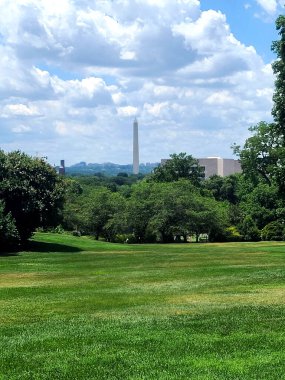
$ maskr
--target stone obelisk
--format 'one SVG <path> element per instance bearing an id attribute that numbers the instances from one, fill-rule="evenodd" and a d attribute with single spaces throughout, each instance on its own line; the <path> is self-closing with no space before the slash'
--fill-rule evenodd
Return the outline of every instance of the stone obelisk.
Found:
<path id="1" fill-rule="evenodd" d="M 133 174 L 138 174 L 139 172 L 139 151 L 138 132 L 138 123 L 136 118 L 135 117 L 133 124 Z"/>

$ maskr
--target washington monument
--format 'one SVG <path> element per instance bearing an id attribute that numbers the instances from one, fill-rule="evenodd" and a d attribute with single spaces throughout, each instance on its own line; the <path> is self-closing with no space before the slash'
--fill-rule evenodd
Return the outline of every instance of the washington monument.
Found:
<path id="1" fill-rule="evenodd" d="M 133 124 L 133 174 L 138 174 L 139 172 L 139 151 L 138 132 L 138 123 L 136 118 L 135 117 Z"/>

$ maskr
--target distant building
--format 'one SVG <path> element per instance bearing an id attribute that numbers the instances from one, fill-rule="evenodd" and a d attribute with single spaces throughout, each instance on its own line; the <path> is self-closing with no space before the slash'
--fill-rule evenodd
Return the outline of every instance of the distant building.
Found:
<path id="1" fill-rule="evenodd" d="M 198 160 L 200 167 L 204 167 L 205 173 L 205 178 L 209 178 L 211 176 L 216 175 L 223 176 L 221 177 L 227 176 L 231 174 L 240 173 L 242 172 L 241 167 L 240 161 L 239 160 L 231 159 L 226 159 L 218 157 L 210 157 L 206 158 L 199 158 Z"/>
<path id="2" fill-rule="evenodd" d="M 65 175 L 65 160 L 61 160 L 60 163 L 60 165 L 58 173 L 61 175 Z"/>
<path id="3" fill-rule="evenodd" d="M 198 162 L 201 167 L 204 168 L 205 178 L 208 178 L 214 175 L 218 175 L 223 177 L 231 174 L 240 173 L 242 172 L 241 165 L 239 160 L 231 159 L 226 159 L 218 157 L 210 157 L 206 158 L 198 158 Z M 168 159 L 161 159 L 161 165 L 164 165 L 167 160 L 168 162 Z"/>

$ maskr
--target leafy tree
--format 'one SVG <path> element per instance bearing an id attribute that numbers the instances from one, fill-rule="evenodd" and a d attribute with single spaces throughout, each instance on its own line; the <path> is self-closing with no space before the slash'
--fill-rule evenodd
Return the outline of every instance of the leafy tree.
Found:
<path id="1" fill-rule="evenodd" d="M 277 187 L 272 185 L 272 186 L 263 183 L 259 183 L 251 192 L 249 192 L 245 195 L 240 203 L 240 210 L 244 217 L 249 216 L 253 219 L 259 229 L 262 229 L 265 225 L 274 220 L 278 217 L 277 210 L 281 211 L 280 206 L 280 201 Z"/>
<path id="2" fill-rule="evenodd" d="M 214 175 L 209 178 L 205 180 L 203 184 L 205 188 L 211 191 L 214 197 L 218 201 L 227 201 L 235 205 L 238 201 L 238 193 L 237 195 L 239 181 L 240 179 L 240 174 L 233 174 L 225 177 L 217 176 L 219 175 Z"/>
<path id="3" fill-rule="evenodd" d="M 84 210 L 85 220 L 85 224 L 87 231 L 94 235 L 97 241 L 101 235 L 107 239 L 105 240 L 112 240 L 113 236 L 117 233 L 121 232 L 120 228 L 118 228 L 119 224 L 118 220 L 115 216 L 118 212 L 122 212 L 124 209 L 124 198 L 120 194 L 111 192 L 108 188 L 100 187 L 95 189 L 85 201 Z"/>
<path id="4" fill-rule="evenodd" d="M 234 153 L 238 155 L 240 159 L 243 172 L 248 179 L 256 186 L 261 181 L 269 185 L 273 184 L 274 178 L 273 173 L 274 175 L 278 161 L 278 155 L 279 149 L 276 148 L 279 146 L 279 137 L 276 133 L 276 124 L 272 123 L 261 122 L 258 124 L 248 129 L 253 132 L 253 136 L 249 137 L 246 141 L 243 148 L 237 145 L 233 145 Z"/>
<path id="5" fill-rule="evenodd" d="M 66 187 L 65 196 L 65 200 L 64 204 L 62 226 L 69 231 L 77 231 L 84 232 L 85 227 L 84 222 L 84 207 L 86 195 L 84 191 L 83 187 L 78 180 L 75 180 L 71 178 L 65 178 L 65 189 Z"/>
<path id="6" fill-rule="evenodd" d="M 15 246 L 19 243 L 19 235 L 16 226 L 15 221 L 12 216 L 10 212 L 7 214 L 5 214 L 5 208 L 3 202 L 0 202 L 0 250 L 2 250 Z"/>
<path id="7" fill-rule="evenodd" d="M 200 234 L 207 234 L 210 240 L 215 240 L 215 236 L 222 231 L 229 225 L 227 213 L 228 214 L 226 205 L 221 202 L 218 202 L 211 198 L 207 197 L 202 197 L 200 196 L 195 199 L 194 207 L 187 212 L 189 219 L 189 231 L 195 234 L 196 238 L 196 242 L 198 242 Z"/>
<path id="8" fill-rule="evenodd" d="M 188 232 L 185 225 L 186 211 L 186 203 L 187 195 L 192 193 L 186 193 L 190 186 L 193 190 L 193 186 L 188 182 L 180 181 L 172 184 L 168 183 L 157 183 L 154 187 L 151 196 L 153 204 L 153 215 L 150 220 L 148 228 L 158 239 L 165 243 L 173 241 L 175 235 L 178 236 L 183 236 L 185 241 Z"/>
<path id="9" fill-rule="evenodd" d="M 149 183 L 145 181 L 142 181 L 132 186 L 132 193 L 128 201 L 127 206 L 127 223 L 131 233 L 134 235 L 135 241 L 140 242 L 147 242 L 153 238 L 149 232 L 148 228 L 149 222 L 151 218 L 154 214 L 154 200 L 151 196 L 156 185 L 155 183 Z"/>
<path id="10" fill-rule="evenodd" d="M 262 240 L 284 240 L 285 236 L 285 227 L 283 222 L 279 221 L 272 221 L 263 228 L 261 232 L 261 236 Z"/>
<path id="11" fill-rule="evenodd" d="M 272 51 L 276 53 L 277 59 L 272 65 L 273 71 L 276 76 L 275 85 L 275 91 L 273 97 L 274 106 L 273 104 L 272 114 L 276 123 L 279 127 L 280 133 L 283 137 L 283 146 L 285 146 L 284 135 L 285 137 L 285 85 L 284 87 L 285 79 L 285 15 L 280 15 L 276 21 L 276 28 L 280 36 L 280 40 L 273 42 L 272 47 Z"/>
<path id="12" fill-rule="evenodd" d="M 77 180 L 70 178 L 66 177 L 65 179 L 64 177 L 65 187 L 65 194 L 67 198 L 69 196 L 74 198 L 83 193 L 83 189 L 81 185 Z"/>
<path id="13" fill-rule="evenodd" d="M 216 230 L 225 228 L 227 225 L 227 218 L 224 204 L 219 203 L 210 197 L 203 196 L 198 189 L 187 180 L 182 180 L 172 183 L 152 183 L 143 182 L 135 186 L 134 191 L 128 203 L 129 224 L 138 242 L 139 241 L 148 241 L 152 238 L 164 242 L 172 242 L 175 236 L 183 236 L 185 241 L 188 234 L 195 234 L 198 240 L 200 233 L 212 233 Z"/>
<path id="14" fill-rule="evenodd" d="M 231 226 L 225 229 L 225 240 L 228 241 L 232 241 L 230 242 L 237 241 L 242 241 L 243 239 L 242 235 L 241 235 L 236 226 Z"/>
<path id="15" fill-rule="evenodd" d="M 247 215 L 243 221 L 239 229 L 245 241 L 256 241 L 260 240 L 260 231 L 257 227 L 255 222 L 254 221 L 251 216 Z"/>
<path id="16" fill-rule="evenodd" d="M 153 174 L 148 178 L 156 182 L 171 182 L 176 181 L 180 179 L 186 179 L 191 181 L 194 185 L 199 186 L 203 177 L 204 179 L 204 172 L 203 168 L 199 165 L 198 160 L 194 159 L 191 155 L 187 155 L 186 153 L 180 153 L 178 154 L 171 154 L 169 159 L 162 165 L 155 168 Z"/>
<path id="17" fill-rule="evenodd" d="M 107 241 L 115 241 L 117 235 L 122 234 L 128 231 L 126 211 L 126 200 L 121 194 L 117 193 L 111 193 L 109 200 L 109 208 L 110 212 L 108 221 L 103 228 L 103 235 Z"/>
<path id="18" fill-rule="evenodd" d="M 5 214 L 10 213 L 11 217 L 15 220 L 15 224 L 20 237 L 21 242 L 25 242 L 32 234 L 35 229 L 40 226 L 44 227 L 57 225 L 60 219 L 63 203 L 64 187 L 62 181 L 55 171 L 45 160 L 31 157 L 18 151 L 6 154 L 0 150 L 0 200 L 4 200 Z"/>
<path id="19" fill-rule="evenodd" d="M 276 77 L 275 84 L 275 89 L 273 97 L 273 103 L 272 114 L 274 119 L 274 123 L 269 123 L 262 122 L 250 129 L 255 134 L 247 140 L 242 150 L 239 146 L 234 146 L 234 152 L 240 156 L 242 170 L 256 185 L 261 178 L 269 185 L 276 184 L 278 187 L 280 195 L 284 198 L 285 192 L 285 85 L 285 16 L 281 15 L 276 19 L 276 28 L 280 36 L 280 40 L 272 42 L 272 50 L 277 54 L 277 59 L 272 65 L 273 71 Z"/>

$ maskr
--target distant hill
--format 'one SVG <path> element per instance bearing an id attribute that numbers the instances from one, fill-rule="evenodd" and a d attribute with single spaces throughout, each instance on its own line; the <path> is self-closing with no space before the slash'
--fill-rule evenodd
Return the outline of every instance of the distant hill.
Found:
<path id="1" fill-rule="evenodd" d="M 81 162 L 65 168 L 65 173 L 69 175 L 75 175 L 79 174 L 84 175 L 91 175 L 99 173 L 110 176 L 115 176 L 119 173 L 123 173 L 132 174 L 133 169 L 132 164 L 127 164 L 123 165 L 109 162 L 100 164 L 98 163 L 91 163 Z M 153 169 L 159 165 L 159 163 L 144 163 L 139 165 L 139 173 L 144 174 L 151 173 Z"/>

